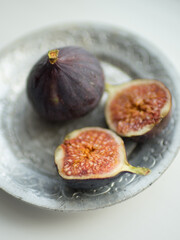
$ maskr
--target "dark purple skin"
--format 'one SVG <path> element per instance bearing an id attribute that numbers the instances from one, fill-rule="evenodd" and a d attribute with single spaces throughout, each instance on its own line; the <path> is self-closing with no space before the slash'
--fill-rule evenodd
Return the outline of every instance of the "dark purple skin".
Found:
<path id="1" fill-rule="evenodd" d="M 114 180 L 120 176 L 120 174 L 119 174 L 116 176 L 111 178 L 109 177 L 110 178 L 96 179 L 90 179 L 82 180 L 76 179 L 70 180 L 66 180 L 61 177 L 62 180 L 64 185 L 70 188 L 74 189 L 83 190 L 87 190 L 96 189 L 98 188 L 109 184 Z"/>
<path id="2" fill-rule="evenodd" d="M 73 189 L 83 190 L 86 190 L 97 189 L 97 188 L 105 186 L 109 184 L 116 179 L 122 174 L 123 174 L 121 171 L 120 173 L 116 175 L 116 176 L 99 179 L 82 179 L 84 180 L 76 179 L 69 180 L 62 178 L 60 175 L 63 185 Z M 132 172 L 131 174 L 133 174 Z"/>
<path id="3" fill-rule="evenodd" d="M 80 117 L 86 114 L 96 107 L 100 100 L 104 90 L 104 74 L 99 62 L 94 56 L 85 50 L 79 47 L 69 46 L 70 47 L 59 48 L 58 60 L 53 64 L 49 62 L 48 53 L 44 56 L 35 64 L 30 73 L 27 80 L 27 94 L 29 99 L 37 113 L 44 118 L 51 121 L 63 121 Z"/>
<path id="4" fill-rule="evenodd" d="M 87 190 L 96 189 L 100 187 L 105 186 L 111 183 L 112 181 L 118 179 L 116 178 L 121 177 L 119 176 L 125 172 L 120 172 L 113 176 L 114 177 L 101 178 L 91 179 L 93 178 L 85 179 L 77 179 L 75 178 L 70 180 L 62 178 L 60 175 L 58 175 L 61 179 L 64 186 L 74 189 L 79 190 Z M 55 165 L 58 173 L 58 168 L 56 164 Z M 128 172 L 131 174 L 134 174 L 132 173 Z"/>

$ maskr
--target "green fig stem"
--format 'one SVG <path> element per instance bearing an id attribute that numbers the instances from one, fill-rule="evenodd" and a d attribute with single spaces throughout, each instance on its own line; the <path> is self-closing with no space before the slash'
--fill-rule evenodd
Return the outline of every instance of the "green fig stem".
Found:
<path id="1" fill-rule="evenodd" d="M 55 49 L 56 50 L 51 50 L 48 52 L 49 62 L 52 64 L 56 63 L 56 62 L 58 58 L 59 50 Z"/>
<path id="2" fill-rule="evenodd" d="M 129 164 L 127 164 L 123 167 L 123 171 L 125 171 L 141 175 L 146 175 L 150 173 L 150 169 L 143 167 L 135 167 Z"/>
<path id="3" fill-rule="evenodd" d="M 111 93 L 114 87 L 114 86 L 106 82 L 105 85 L 105 91 L 108 91 L 106 92 Z"/>

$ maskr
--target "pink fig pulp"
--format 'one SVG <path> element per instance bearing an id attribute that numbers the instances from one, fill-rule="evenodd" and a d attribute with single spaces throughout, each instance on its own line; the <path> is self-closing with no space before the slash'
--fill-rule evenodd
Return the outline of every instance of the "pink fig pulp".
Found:
<path id="1" fill-rule="evenodd" d="M 129 82 L 118 86 L 111 86 L 107 87 L 109 92 L 109 97 L 106 104 L 105 113 L 107 123 L 110 129 L 114 131 L 119 135 L 123 137 L 133 138 L 139 140 L 143 135 L 143 138 L 151 136 L 156 134 L 160 132 L 167 124 L 170 118 L 171 109 L 172 103 L 172 99 L 170 91 L 168 89 L 162 82 L 155 80 L 138 79 Z"/>

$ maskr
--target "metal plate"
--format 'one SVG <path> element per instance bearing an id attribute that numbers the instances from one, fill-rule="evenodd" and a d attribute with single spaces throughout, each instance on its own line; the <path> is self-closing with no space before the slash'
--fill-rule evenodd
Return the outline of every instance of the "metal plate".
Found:
<path id="1" fill-rule="evenodd" d="M 140 38 L 119 29 L 90 25 L 70 25 L 63 27 L 58 26 L 40 31 L 26 37 L 14 43 L 0 53 L 0 150 L 1 154 L 0 159 L 0 187 L 14 196 L 34 205 L 50 209 L 54 209 L 64 211 L 76 211 L 94 209 L 109 206 L 127 199 L 135 195 L 153 183 L 168 167 L 173 160 L 178 150 L 180 137 L 179 134 L 180 130 L 179 111 L 180 102 L 179 98 L 180 94 L 180 85 L 179 80 L 174 70 L 163 56 L 153 47 Z M 63 187 L 60 179 L 57 174 L 54 164 L 53 156 L 56 146 L 60 144 L 64 136 L 71 131 L 75 129 L 87 126 L 97 126 L 106 127 L 104 116 L 104 104 L 107 97 L 106 93 L 104 93 L 102 100 L 98 107 L 92 112 L 83 118 L 61 124 L 51 124 L 40 119 L 34 112 L 28 102 L 25 91 L 26 81 L 27 76 L 33 64 L 46 52 L 50 49 L 68 45 L 80 45 L 96 55 L 101 60 L 107 82 L 114 84 L 121 83 L 136 78 L 151 78 L 158 79 L 165 83 L 173 94 L 173 108 L 171 121 L 167 128 L 163 131 L 161 135 L 142 144 L 137 144 L 132 141 L 125 141 L 129 161 L 133 165 L 138 165 L 151 168 L 151 173 L 147 176 L 138 176 L 134 174 L 126 173 L 121 174 L 117 180 L 106 186 L 88 191 L 76 191 Z"/>

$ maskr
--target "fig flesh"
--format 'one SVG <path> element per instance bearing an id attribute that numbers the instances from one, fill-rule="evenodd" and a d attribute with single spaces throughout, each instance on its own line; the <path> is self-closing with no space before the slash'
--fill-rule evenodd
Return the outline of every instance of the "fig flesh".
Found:
<path id="1" fill-rule="evenodd" d="M 58 146 L 55 152 L 55 163 L 57 167 L 59 174 L 66 184 L 73 188 L 80 189 L 85 189 L 97 187 L 105 185 L 111 182 L 114 178 L 118 177 L 120 173 L 125 171 L 138 174 L 144 175 L 148 174 L 150 170 L 146 168 L 139 167 L 135 167 L 130 165 L 127 160 L 126 153 L 123 140 L 113 132 L 109 130 L 97 127 L 90 127 L 88 128 L 83 128 L 72 132 L 67 136 L 62 144 Z"/>
<path id="2" fill-rule="evenodd" d="M 30 73 L 27 80 L 27 95 L 34 108 L 39 115 L 48 120 L 55 121 L 62 121 L 80 117 L 91 111 L 99 102 L 104 90 L 104 76 L 103 71 L 97 58 L 96 58 L 90 53 L 82 48 L 70 46 L 50 51 L 35 64 Z"/>
<path id="3" fill-rule="evenodd" d="M 131 137 L 137 140 L 141 140 L 153 136 L 161 131 L 167 124 L 170 118 L 171 108 L 172 104 L 172 100 L 171 94 L 167 87 L 160 81 L 156 80 L 137 79 L 121 85 L 117 86 L 107 86 L 107 90 L 109 91 L 109 96 L 106 104 L 105 111 L 106 120 L 108 125 L 110 129 L 114 131 L 119 135 L 123 137 Z"/>

